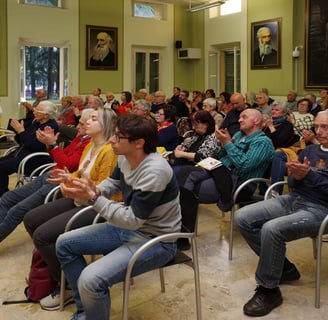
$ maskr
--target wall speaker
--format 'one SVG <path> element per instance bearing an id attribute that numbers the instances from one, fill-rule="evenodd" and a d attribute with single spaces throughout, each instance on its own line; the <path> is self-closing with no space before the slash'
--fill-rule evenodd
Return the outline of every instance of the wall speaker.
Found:
<path id="1" fill-rule="evenodd" d="M 182 48 L 182 41 L 181 40 L 177 40 L 175 43 L 175 48 L 179 49 Z"/>

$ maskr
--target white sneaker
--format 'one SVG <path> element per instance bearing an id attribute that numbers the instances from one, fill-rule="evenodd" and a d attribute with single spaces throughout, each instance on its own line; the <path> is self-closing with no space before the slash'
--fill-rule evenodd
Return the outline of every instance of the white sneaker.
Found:
<path id="1" fill-rule="evenodd" d="M 51 311 L 60 309 L 60 288 L 56 288 L 51 294 L 47 296 L 40 300 L 40 305 L 42 309 Z M 64 299 L 64 305 L 66 305 L 74 301 L 73 300 L 73 299 L 71 290 L 65 290 Z"/>

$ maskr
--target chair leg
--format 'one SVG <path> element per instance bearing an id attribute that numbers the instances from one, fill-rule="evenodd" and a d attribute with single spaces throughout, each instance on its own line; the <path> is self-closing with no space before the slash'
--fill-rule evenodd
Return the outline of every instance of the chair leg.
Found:
<path id="1" fill-rule="evenodd" d="M 60 311 L 63 311 L 64 310 L 65 290 L 65 275 L 63 271 L 61 271 L 61 275 L 60 288 Z"/>
<path id="2" fill-rule="evenodd" d="M 317 246 L 318 238 L 316 237 L 314 238 L 312 238 L 313 250 L 313 258 L 316 259 L 317 259 Z"/>
<path id="3" fill-rule="evenodd" d="M 320 294 L 321 276 L 321 255 L 322 243 L 321 238 L 317 238 L 317 242 L 316 261 L 316 275 L 315 294 L 315 306 L 316 308 L 320 308 Z"/>
<path id="4" fill-rule="evenodd" d="M 234 205 L 231 210 L 230 222 L 230 226 L 229 243 L 229 260 L 232 260 L 233 244 L 233 239 L 234 223 L 234 219 L 235 205 Z"/>
<path id="5" fill-rule="evenodd" d="M 193 260 L 194 278 L 195 284 L 195 292 L 196 304 L 197 320 L 201 320 L 202 319 L 201 310 L 201 301 L 200 282 L 200 276 L 199 269 L 198 256 L 196 240 L 196 237 L 195 237 L 191 239 L 191 243 Z"/>
<path id="6" fill-rule="evenodd" d="M 164 270 L 163 268 L 159 268 L 160 281 L 161 287 L 161 292 L 164 293 L 165 293 L 165 281 L 164 274 Z"/>

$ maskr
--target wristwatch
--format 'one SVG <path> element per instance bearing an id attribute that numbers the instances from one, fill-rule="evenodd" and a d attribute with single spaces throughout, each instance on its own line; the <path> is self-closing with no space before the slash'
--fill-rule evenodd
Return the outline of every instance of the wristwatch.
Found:
<path id="1" fill-rule="evenodd" d="M 52 150 L 56 148 L 57 146 L 58 148 L 58 144 L 56 143 L 52 144 L 49 145 L 49 150 Z"/>
<path id="2" fill-rule="evenodd" d="M 98 190 L 96 190 L 96 192 L 94 196 L 90 199 L 88 200 L 88 204 L 90 205 L 94 205 L 97 200 L 101 195 L 100 191 Z"/>

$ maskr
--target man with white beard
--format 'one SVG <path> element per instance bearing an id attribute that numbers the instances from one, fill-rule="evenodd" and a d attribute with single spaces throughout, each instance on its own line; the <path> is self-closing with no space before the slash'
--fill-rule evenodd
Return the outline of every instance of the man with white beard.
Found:
<path id="1" fill-rule="evenodd" d="M 258 40 L 258 47 L 254 52 L 254 65 L 271 65 L 276 64 L 278 63 L 277 58 L 277 51 L 272 47 L 271 40 L 271 33 L 272 33 L 270 28 L 265 26 L 258 29 L 256 36 Z"/>
<path id="2" fill-rule="evenodd" d="M 97 34 L 97 43 L 93 50 L 92 55 L 90 59 L 90 66 L 115 66 L 115 57 L 114 53 L 111 49 L 112 43 L 113 41 L 111 37 L 108 33 L 104 32 L 101 32 Z"/>

